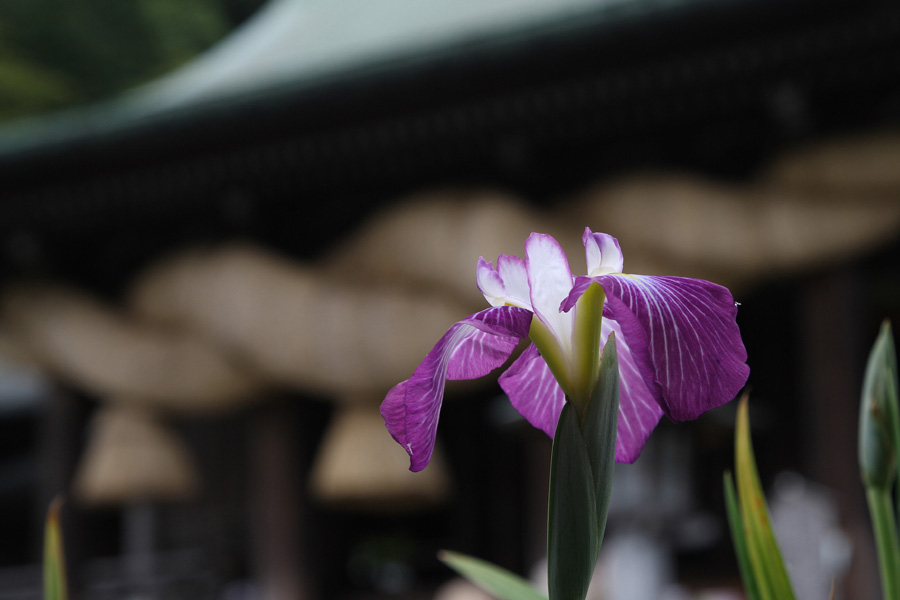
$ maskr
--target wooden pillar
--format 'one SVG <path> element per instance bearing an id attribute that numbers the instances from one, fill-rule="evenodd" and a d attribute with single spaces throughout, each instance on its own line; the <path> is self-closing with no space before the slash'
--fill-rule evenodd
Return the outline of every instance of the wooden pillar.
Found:
<path id="1" fill-rule="evenodd" d="M 865 339 L 863 312 L 865 308 L 861 291 L 863 283 L 858 273 L 848 266 L 814 275 L 806 282 L 800 298 L 801 367 L 802 371 L 801 428 L 805 463 L 810 476 L 833 490 L 838 503 L 842 522 L 853 543 L 853 559 L 845 597 L 858 598 L 873 598 L 878 596 L 878 580 L 877 565 L 863 490 L 860 481 L 857 453 L 857 428 L 860 392 L 864 365 L 868 351 Z"/>
<path id="2" fill-rule="evenodd" d="M 249 451 L 251 455 L 249 479 L 250 492 L 252 563 L 254 574 L 261 588 L 263 600 L 302 600 L 312 597 L 306 572 L 301 542 L 304 504 L 300 489 L 298 457 L 298 449 L 294 439 L 296 434 L 291 406 L 284 402 L 270 402 L 260 407 L 253 417 Z"/>

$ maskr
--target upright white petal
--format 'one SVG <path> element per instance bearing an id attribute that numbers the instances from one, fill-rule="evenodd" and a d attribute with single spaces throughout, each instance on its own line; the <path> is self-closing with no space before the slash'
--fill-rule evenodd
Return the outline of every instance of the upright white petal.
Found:
<path id="1" fill-rule="evenodd" d="M 515 256 L 499 255 L 496 270 L 492 263 L 481 257 L 478 262 L 476 273 L 477 286 L 491 306 L 514 306 L 531 310 L 530 298 L 525 261 Z"/>
<path id="2" fill-rule="evenodd" d="M 586 259 L 588 276 L 593 277 L 622 272 L 624 263 L 620 247 L 616 238 L 608 234 L 602 233 L 593 233 L 590 228 L 586 228 L 582 238 L 585 246 Z"/>
<path id="3" fill-rule="evenodd" d="M 557 241 L 551 236 L 546 234 L 532 233 L 525 244 L 526 256 L 526 267 L 532 308 L 534 312 L 556 339 L 566 356 L 571 356 L 574 315 L 560 311 L 560 306 L 571 291 L 574 281 L 565 253 Z"/>

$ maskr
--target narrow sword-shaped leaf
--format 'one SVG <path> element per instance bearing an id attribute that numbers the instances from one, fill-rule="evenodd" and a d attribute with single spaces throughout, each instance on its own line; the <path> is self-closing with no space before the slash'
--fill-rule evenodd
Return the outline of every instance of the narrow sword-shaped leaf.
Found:
<path id="1" fill-rule="evenodd" d="M 729 526 L 745 591 L 749 600 L 759 600 L 758 584 L 750 560 L 744 529 L 744 524 L 737 497 L 731 472 L 726 470 L 723 478 L 726 506 Z"/>
<path id="2" fill-rule="evenodd" d="M 768 510 L 758 475 L 750 437 L 750 433 L 747 394 L 740 400 L 738 409 L 735 448 L 735 465 L 738 493 L 751 565 L 757 577 L 758 590 L 762 600 L 794 600 L 794 593 L 779 548 L 772 529 Z"/>
<path id="3" fill-rule="evenodd" d="M 866 494 L 868 506 L 875 536 L 882 586 L 882 593 L 884 600 L 900 600 L 900 552 L 898 552 L 896 519 L 893 513 L 893 505 L 889 490 L 866 486 Z"/>
<path id="4" fill-rule="evenodd" d="M 608 512 L 615 456 L 616 432 L 618 413 L 618 367 L 614 334 L 607 343 L 601 361 L 599 380 L 583 418 L 579 419 L 572 404 L 567 402 L 563 408 L 555 435 L 551 463 L 551 483 L 548 517 L 548 579 L 551 600 L 583 600 L 587 593 L 604 534 Z"/>
<path id="5" fill-rule="evenodd" d="M 619 372 L 617 356 L 617 340 L 615 334 L 611 334 L 604 348 L 600 363 L 599 378 L 593 393 L 592 399 L 581 425 L 588 452 L 594 482 L 597 546 L 599 550 L 605 531 L 611 494 L 617 443 L 617 430 L 619 410 Z"/>
<path id="6" fill-rule="evenodd" d="M 462 576 L 485 591 L 501 600 L 547 600 L 545 596 L 541 594 L 525 579 L 509 571 L 483 560 L 459 553 L 448 551 L 443 551 L 438 554 L 439 559 Z"/>
<path id="7" fill-rule="evenodd" d="M 45 526 L 43 577 L 44 589 L 44 600 L 67 600 L 68 596 L 67 591 L 63 544 L 59 516 L 59 512 L 62 502 L 58 496 L 52 501 L 48 510 Z"/>
<path id="8" fill-rule="evenodd" d="M 599 541 L 597 537 L 597 524 L 595 486 L 587 448 L 578 423 L 578 418 L 572 404 L 568 402 L 563 407 L 554 439 L 551 457 L 550 495 L 548 510 L 548 580 L 550 600 L 583 600 L 586 595 L 599 550 Z"/>

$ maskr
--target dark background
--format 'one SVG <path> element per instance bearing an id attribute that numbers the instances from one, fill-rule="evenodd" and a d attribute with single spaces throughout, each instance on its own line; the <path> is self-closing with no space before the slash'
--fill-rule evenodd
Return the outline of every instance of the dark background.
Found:
<path id="1" fill-rule="evenodd" d="M 443 185 L 485 185 L 507 190 L 542 208 L 594 181 L 637 169 L 676 167 L 726 181 L 748 181 L 776 152 L 844 134 L 894 128 L 900 116 L 900 6 L 884 1 L 833 2 L 740 0 L 620 9 L 583 21 L 532 29 L 512 38 L 471 40 L 426 57 L 404 57 L 200 106 L 189 106 L 89 135 L 72 123 L 37 129 L 34 137 L 0 137 L 0 273 L 4 280 L 39 277 L 68 281 L 114 301 L 140 267 L 188 243 L 247 238 L 304 261 L 316 259 L 379 209 L 412 191 Z M 750 357 L 757 455 L 764 480 L 790 468 L 837 488 L 842 510 L 857 518 L 863 509 L 853 456 L 839 456 L 829 433 L 849 412 L 839 398 L 856 398 L 866 352 L 883 317 L 900 318 L 899 244 L 866 259 L 794 277 L 769 280 L 743 296 L 739 319 Z M 302 499 L 305 552 L 316 598 L 377 597 L 385 564 L 398 562 L 415 568 L 414 589 L 427 589 L 450 576 L 432 557 L 444 546 L 485 557 L 523 573 L 537 551 L 530 525 L 543 508 L 532 499 L 541 489 L 547 440 L 524 427 L 498 425 L 487 410 L 498 390 L 489 387 L 483 394 L 447 403 L 441 427 L 459 494 L 446 509 L 418 515 L 349 514 Z M 250 576 L 245 515 L 249 424 L 269 410 L 284 415 L 296 430 L 295 475 L 301 483 L 332 409 L 325 399 L 287 396 L 235 416 L 180 423 L 215 494 L 164 515 L 171 548 L 189 545 L 205 548 L 203 563 L 187 577 L 207 595 L 224 581 Z M 0 565 L 22 565 L 38 561 L 42 503 L 49 488 L 70 476 L 95 401 L 63 388 L 48 402 L 55 410 L 6 414 L 0 421 Z M 42 99 L 29 105 L 41 110 L 96 101 L 179 64 L 245 19 L 255 5 L 235 0 L 208 10 L 181 53 L 165 48 L 136 20 L 119 35 L 141 38 L 146 67 L 110 64 L 110 82 L 88 78 L 84 66 L 100 58 L 72 55 L 71 64 L 39 65 L 61 75 Z M 704 439 L 694 477 L 698 497 L 705 507 L 721 512 L 721 472 L 731 464 L 729 429 L 707 432 L 708 422 L 680 425 L 682 435 Z M 118 512 L 83 513 L 70 506 L 72 561 L 117 554 L 120 529 Z M 678 556 L 681 573 L 700 582 L 714 572 L 731 581 L 737 575 L 726 536 L 714 548 Z M 48 11 L 60 17 L 79 9 L 48 1 L 6 4 L 0 19 L 14 19 L 14 10 Z M 40 477 L 35 467 L 69 455 L 72 463 Z M 90 45 L 75 31 L 55 37 L 88 53 Z M 102 1 L 95 9 L 126 21 L 127 10 Z M 2 42 L 29 47 L 25 30 Z M 231 447 L 228 457 L 210 455 L 210 448 Z M 25 114 L 10 101 L 6 116 Z M 729 408 L 716 421 L 730 422 Z"/>

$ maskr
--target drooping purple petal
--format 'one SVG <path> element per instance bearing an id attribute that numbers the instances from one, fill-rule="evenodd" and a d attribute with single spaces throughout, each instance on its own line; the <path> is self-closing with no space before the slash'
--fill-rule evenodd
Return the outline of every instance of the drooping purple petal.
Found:
<path id="1" fill-rule="evenodd" d="M 616 449 L 616 462 L 631 463 L 635 461 L 663 413 L 653 394 L 647 386 L 646 372 L 652 372 L 649 365 L 648 357 L 630 347 L 618 324 L 610 318 L 604 318 L 601 327 L 601 339 L 604 347 L 612 331 L 616 333 L 616 347 L 619 369 L 619 404 Z"/>
<path id="2" fill-rule="evenodd" d="M 685 278 L 630 275 L 607 275 L 593 278 L 588 277 L 578 278 L 569 297 L 562 303 L 561 310 L 569 310 L 593 281 L 599 282 L 608 296 L 604 314 L 618 323 L 629 346 L 638 352 L 644 348 L 648 351 L 652 378 L 646 385 L 667 416 L 676 421 L 696 419 L 700 414 L 732 400 L 746 382 L 749 372 L 746 362 L 747 355 L 735 320 L 737 309 L 731 294 L 726 288 L 707 281 Z"/>
<path id="3" fill-rule="evenodd" d="M 394 387 L 387 395 L 381 406 L 381 412 L 391 436 L 410 454 L 412 471 L 418 471 L 427 466 L 433 451 L 446 379 L 472 379 L 485 375 L 505 362 L 521 339 L 527 337 L 532 317 L 531 311 L 515 307 L 503 306 L 490 308 L 472 315 L 453 325 L 428 354 L 410 378 Z"/>
<path id="4" fill-rule="evenodd" d="M 565 401 L 565 395 L 536 347 L 532 344 L 515 360 L 499 378 L 499 384 L 509 398 L 514 408 L 533 426 L 543 431 L 552 438 Z"/>
<path id="5" fill-rule="evenodd" d="M 504 306 L 490 308 L 470 316 L 456 324 L 460 327 L 454 346 L 450 349 L 446 378 L 450 380 L 468 380 L 484 376 L 503 364 L 509 357 L 520 340 L 528 336 L 532 315 L 530 311 L 517 307 Z"/>

